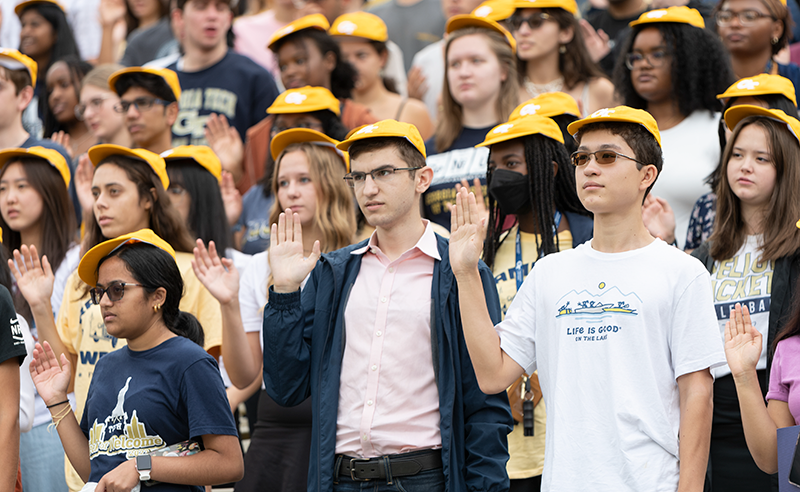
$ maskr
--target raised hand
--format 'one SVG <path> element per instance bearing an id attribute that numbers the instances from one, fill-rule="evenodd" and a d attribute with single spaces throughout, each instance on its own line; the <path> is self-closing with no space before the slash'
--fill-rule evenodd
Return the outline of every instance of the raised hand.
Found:
<path id="1" fill-rule="evenodd" d="M 668 243 L 673 243 L 675 240 L 675 218 L 674 213 L 671 207 L 665 199 L 657 197 L 650 193 L 645 199 L 642 208 L 642 216 L 645 226 L 652 235 L 661 239 Z"/>
<path id="2" fill-rule="evenodd" d="M 488 227 L 489 212 L 488 211 L 485 200 L 482 194 L 482 186 L 480 182 L 480 178 L 475 178 L 473 182 L 472 192 L 474 193 L 475 197 L 478 214 L 478 217 L 484 221 L 484 226 Z M 462 179 L 460 185 L 458 182 L 455 186 L 457 194 L 461 189 L 462 187 L 466 188 L 469 193 L 470 187 L 468 182 L 466 179 Z"/>
<path id="3" fill-rule="evenodd" d="M 70 158 L 73 159 L 74 157 L 74 152 L 72 148 L 69 134 L 62 130 L 53 134 L 50 140 L 62 146 L 67 152 Z"/>
<path id="4" fill-rule="evenodd" d="M 602 29 L 596 30 L 594 28 L 589 22 L 584 19 L 579 21 L 581 30 L 584 38 L 584 43 L 593 62 L 598 62 L 606 56 L 611 50 L 609 42 L 609 37 Z"/>
<path id="5" fill-rule="evenodd" d="M 222 176 L 222 181 L 220 185 L 220 190 L 228 223 L 232 227 L 237 223 L 241 215 L 243 207 L 242 202 L 242 196 L 235 186 L 233 177 L 231 173 L 227 171 L 223 171 Z"/>
<path id="6" fill-rule="evenodd" d="M 101 25 L 110 28 L 114 27 L 118 22 L 124 21 L 127 10 L 125 0 L 100 0 L 98 12 Z"/>
<path id="7" fill-rule="evenodd" d="M 477 265 L 481 255 L 486 232 L 485 219 L 480 215 L 474 194 L 468 192 L 466 187 L 462 187 L 456 195 L 456 203 L 451 206 L 451 235 L 449 241 L 449 252 L 451 267 L 456 276 L 476 270 Z"/>
<path id="8" fill-rule="evenodd" d="M 732 314 L 725 327 L 725 353 L 728 364 L 734 377 L 754 372 L 762 350 L 762 335 L 752 325 L 748 308 L 737 303 Z"/>
<path id="9" fill-rule="evenodd" d="M 33 354 L 33 358 L 29 367 L 32 378 L 37 391 L 47 405 L 52 405 L 66 400 L 67 391 L 69 386 L 71 375 L 69 359 L 61 353 L 61 365 L 49 344 L 46 340 L 43 344 L 36 343 Z"/>
<path id="10" fill-rule="evenodd" d="M 424 100 L 424 97 L 428 89 L 428 85 L 426 81 L 426 78 L 419 67 L 413 66 L 409 71 L 407 77 L 407 91 L 409 97 L 420 100 Z"/>
<path id="11" fill-rule="evenodd" d="M 22 245 L 19 250 L 14 250 L 13 254 L 14 260 L 8 259 L 8 265 L 17 283 L 18 288 L 33 310 L 49 302 L 53 292 L 54 275 L 46 255 L 40 260 L 35 246 Z"/>
<path id="12" fill-rule="evenodd" d="M 269 255 L 269 261 L 275 292 L 284 293 L 293 292 L 299 289 L 303 281 L 313 269 L 320 256 L 320 241 L 315 241 L 312 250 L 307 258 L 305 257 L 302 236 L 302 229 L 298 214 L 293 214 L 289 208 L 284 213 L 281 213 L 277 224 L 272 224 L 271 229 Z"/>
<path id="13" fill-rule="evenodd" d="M 211 148 L 219 158 L 221 162 L 223 170 L 233 173 L 234 183 L 241 178 L 243 171 L 244 144 L 240 135 L 236 128 L 229 125 L 227 118 L 223 115 L 213 113 L 208 116 L 205 125 L 204 134 Z"/>
<path id="14" fill-rule="evenodd" d="M 222 304 L 227 304 L 238 297 L 239 285 L 239 274 L 231 259 L 218 257 L 215 244 L 212 240 L 207 250 L 201 238 L 196 240 L 197 246 L 193 249 L 194 259 L 190 262 L 197 278 L 216 299 Z"/>
<path id="15" fill-rule="evenodd" d="M 95 200 L 92 190 L 92 183 L 94 168 L 87 154 L 79 156 L 77 168 L 73 177 L 77 196 L 80 204 L 82 208 L 84 217 L 92 213 L 93 207 Z"/>

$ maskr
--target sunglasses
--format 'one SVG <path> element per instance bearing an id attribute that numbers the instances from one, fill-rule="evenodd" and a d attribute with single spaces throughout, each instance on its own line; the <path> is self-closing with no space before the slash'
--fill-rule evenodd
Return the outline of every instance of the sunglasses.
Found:
<path id="1" fill-rule="evenodd" d="M 571 156 L 571 161 L 574 167 L 580 167 L 588 164 L 592 156 L 593 156 L 598 164 L 603 165 L 614 163 L 617 159 L 619 157 L 625 158 L 641 164 L 646 164 L 631 157 L 611 150 L 600 150 L 593 152 L 574 152 Z"/>
<path id="2" fill-rule="evenodd" d="M 513 15 L 508 19 L 508 23 L 512 31 L 516 31 L 520 29 L 523 24 L 527 24 L 530 29 L 534 30 L 539 28 L 543 23 L 551 18 L 549 14 L 542 12 L 525 17 L 521 15 Z"/>
<path id="3" fill-rule="evenodd" d="M 104 294 L 107 294 L 110 301 L 115 302 L 123 298 L 125 289 L 125 286 L 134 286 L 145 287 L 141 284 L 120 282 L 113 282 L 104 289 L 100 287 L 95 287 L 89 290 L 93 304 L 99 305 Z"/>

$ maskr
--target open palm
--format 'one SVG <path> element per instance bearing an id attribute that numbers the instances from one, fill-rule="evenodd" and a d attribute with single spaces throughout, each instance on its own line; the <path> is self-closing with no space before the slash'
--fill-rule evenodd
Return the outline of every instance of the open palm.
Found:
<path id="1" fill-rule="evenodd" d="M 61 364 L 60 366 L 55 354 L 47 341 L 42 344 L 36 343 L 33 354 L 33 359 L 30 364 L 30 373 L 37 391 L 45 403 L 49 405 L 65 400 L 71 376 L 70 365 L 69 361 L 63 353 L 61 356 Z"/>
<path id="2" fill-rule="evenodd" d="M 457 277 L 459 273 L 475 269 L 481 256 L 486 231 L 484 226 L 485 218 L 481 217 L 474 193 L 468 193 L 467 187 L 462 187 L 457 194 L 455 205 L 451 207 L 451 235 L 449 241 L 449 253 L 451 266 Z"/>
<path id="3" fill-rule="evenodd" d="M 31 306 L 36 306 L 48 301 L 53 294 L 54 275 L 46 255 L 40 260 L 35 246 L 30 247 L 23 245 L 13 253 L 14 259 L 8 261 L 8 265 L 17 283 L 19 290 Z"/>
<path id="4" fill-rule="evenodd" d="M 194 255 L 192 266 L 196 276 L 211 294 L 222 304 L 226 304 L 238 296 L 239 284 L 239 273 L 233 264 L 233 261 L 227 258 L 220 258 L 217 253 L 215 243 L 211 241 L 207 250 L 201 239 L 197 239 L 197 244 L 193 251 Z"/>
<path id="5" fill-rule="evenodd" d="M 732 374 L 737 375 L 754 371 L 762 350 L 762 335 L 752 325 L 748 309 L 737 303 L 731 316 L 725 327 L 725 355 Z"/>
<path id="6" fill-rule="evenodd" d="M 285 213 L 281 213 L 277 224 L 273 224 L 271 228 L 269 256 L 269 263 L 274 283 L 274 287 L 277 292 L 291 292 L 299 289 L 302 282 L 314 268 L 320 256 L 320 243 L 316 241 L 311 252 L 307 258 L 304 255 L 304 251 L 301 226 L 298 214 L 293 214 L 287 209 Z"/>

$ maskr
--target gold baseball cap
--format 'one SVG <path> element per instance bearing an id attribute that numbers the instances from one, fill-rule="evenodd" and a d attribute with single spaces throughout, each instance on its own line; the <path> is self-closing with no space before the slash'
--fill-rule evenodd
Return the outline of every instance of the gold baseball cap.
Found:
<path id="1" fill-rule="evenodd" d="M 658 9 L 645 12 L 636 20 L 629 23 L 630 27 L 644 24 L 657 23 L 682 23 L 691 25 L 698 28 L 705 28 L 705 23 L 701 14 L 695 9 L 684 6 L 678 6 L 662 9 Z"/>
<path id="2" fill-rule="evenodd" d="M 266 112 L 270 114 L 285 114 L 306 113 L 321 110 L 329 110 L 339 117 L 340 113 L 340 104 L 338 100 L 328 89 L 321 87 L 303 86 L 305 87 L 294 89 L 289 89 L 280 94 Z"/>
<path id="3" fill-rule="evenodd" d="M 216 178 L 219 183 L 222 179 L 222 167 L 220 159 L 210 147 L 202 145 L 185 145 L 173 148 L 163 152 L 159 155 L 167 164 L 171 161 L 182 159 L 191 159 L 204 168 Z"/>
<path id="4" fill-rule="evenodd" d="M 796 105 L 797 103 L 795 89 L 793 83 L 788 79 L 779 75 L 765 74 L 760 74 L 755 76 L 741 79 L 736 82 L 728 88 L 724 93 L 717 95 L 717 99 L 737 97 L 746 97 L 762 95 L 769 95 L 773 94 L 782 95 L 788 98 Z"/>
<path id="5" fill-rule="evenodd" d="M 388 38 L 387 26 L 381 18 L 373 14 L 361 11 L 341 15 L 335 20 L 328 32 L 331 36 L 345 36 L 358 37 L 380 42 L 386 42 Z"/>
<path id="6" fill-rule="evenodd" d="M 55 6 L 61 10 L 62 12 L 66 14 L 66 10 L 61 4 L 56 1 L 52 0 L 28 0 L 20 3 L 15 6 L 14 11 L 18 17 L 20 16 L 23 11 L 30 6 L 37 4 L 47 4 Z"/>
<path id="7" fill-rule="evenodd" d="M 412 124 L 401 122 L 395 120 L 387 119 L 372 124 L 364 125 L 349 132 L 346 139 L 335 146 L 340 150 L 347 151 L 352 144 L 358 141 L 372 138 L 395 137 L 404 138 L 416 148 L 421 153 L 423 157 L 426 157 L 425 144 L 417 128 Z"/>
<path id="8" fill-rule="evenodd" d="M 515 11 L 514 0 L 487 0 L 482 3 L 471 12 L 471 14 L 477 17 L 484 18 L 497 22 L 504 21 L 513 15 Z"/>
<path id="9" fill-rule="evenodd" d="M 564 143 L 563 135 L 558 125 L 551 119 L 547 117 L 538 115 L 530 115 L 498 125 L 488 132 L 484 141 L 474 147 L 484 147 L 530 135 L 539 134 L 552 139 L 560 143 Z"/>
<path id="10" fill-rule="evenodd" d="M 56 150 L 38 146 L 27 148 L 11 148 L 0 151 L 0 170 L 14 157 L 27 157 L 34 156 L 45 160 L 57 170 L 61 175 L 67 187 L 69 187 L 71 176 L 70 170 L 65 158 Z"/>
<path id="11" fill-rule="evenodd" d="M 503 35 L 506 41 L 511 47 L 512 51 L 516 52 L 516 41 L 509 31 L 496 22 L 486 17 L 479 17 L 472 14 L 462 14 L 451 17 L 447 22 L 446 27 L 446 33 L 449 34 L 457 30 L 469 27 L 475 27 L 489 29 Z"/>
<path id="12" fill-rule="evenodd" d="M 656 121 L 649 112 L 624 106 L 618 106 L 613 108 L 607 108 L 596 111 L 587 117 L 569 124 L 567 129 L 570 134 L 575 136 L 579 130 L 587 124 L 596 123 L 609 123 L 618 122 L 635 123 L 642 126 L 655 137 L 655 138 L 660 147 L 661 143 L 660 133 Z"/>
<path id="13" fill-rule="evenodd" d="M 270 39 L 267 45 L 268 49 L 273 50 L 274 45 L 280 40 L 293 33 L 307 29 L 316 29 L 322 31 L 328 31 L 330 24 L 323 14 L 311 14 L 300 18 L 292 22 L 275 32 Z"/>
<path id="14" fill-rule="evenodd" d="M 35 87 L 37 79 L 38 65 L 33 59 L 23 54 L 17 50 L 4 48 L 0 48 L 0 65 L 10 70 L 26 69 L 29 73 L 32 82 L 31 85 Z"/>
<path id="15" fill-rule="evenodd" d="M 78 275 L 83 281 L 93 287 L 97 285 L 98 275 L 98 266 L 101 260 L 126 244 L 139 243 L 145 243 L 160 248 L 168 253 L 175 259 L 176 255 L 174 249 L 165 241 L 157 235 L 150 229 L 142 229 L 135 232 L 123 235 L 116 238 L 105 241 L 93 247 L 84 255 L 79 264 L 78 269 Z"/>
<path id="16" fill-rule="evenodd" d="M 144 161 L 148 164 L 160 180 L 165 190 L 169 187 L 169 178 L 166 172 L 166 165 L 164 159 L 157 154 L 142 148 L 132 149 L 126 147 L 113 144 L 101 144 L 93 146 L 89 149 L 88 154 L 90 160 L 95 167 L 106 158 L 115 155 L 120 155 Z"/>
<path id="17" fill-rule="evenodd" d="M 800 145 L 800 121 L 795 117 L 789 116 L 781 110 L 775 109 L 767 109 L 759 106 L 749 105 L 739 105 L 729 108 L 724 115 L 725 123 L 730 130 L 733 130 L 740 121 L 749 116 L 760 116 L 784 123 Z"/>
<path id="18" fill-rule="evenodd" d="M 278 157 L 290 144 L 307 142 L 319 146 L 328 148 L 339 156 L 345 162 L 345 167 L 349 167 L 349 162 L 346 153 L 340 150 L 335 146 L 340 142 L 331 138 L 324 134 L 314 130 L 303 128 L 296 128 L 283 131 L 274 136 L 270 145 L 271 153 L 273 160 L 277 161 Z"/>
<path id="19" fill-rule="evenodd" d="M 155 75 L 163 79 L 175 96 L 176 101 L 180 101 L 181 91 L 180 83 L 177 75 L 174 71 L 164 68 L 140 67 L 129 67 L 115 72 L 109 77 L 108 84 L 111 90 L 119 95 L 116 88 L 116 84 L 119 78 L 124 75 L 129 74 L 139 73 Z"/>
<path id="20" fill-rule="evenodd" d="M 509 121 L 530 115 L 535 115 L 544 116 L 550 118 L 564 114 L 580 117 L 581 113 L 577 103 L 573 97 L 563 92 L 549 92 L 540 95 L 528 100 L 516 107 L 509 117 Z"/>
<path id="21" fill-rule="evenodd" d="M 515 9 L 534 8 L 560 8 L 575 15 L 578 11 L 578 7 L 575 0 L 513 0 Z"/>

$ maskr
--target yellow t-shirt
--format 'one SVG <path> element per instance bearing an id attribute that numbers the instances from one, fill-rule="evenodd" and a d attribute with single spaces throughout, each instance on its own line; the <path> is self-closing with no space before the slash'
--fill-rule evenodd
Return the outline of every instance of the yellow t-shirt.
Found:
<path id="1" fill-rule="evenodd" d="M 523 426 L 519 424 L 515 425 L 513 430 L 508 436 L 508 441 L 510 458 L 507 464 L 507 471 L 510 479 L 523 479 L 537 476 L 542 474 L 544 461 L 546 420 L 545 400 L 541 399 L 534 409 L 534 436 L 524 436 Z M 504 317 L 517 292 L 515 273 L 516 254 L 515 250 L 516 226 L 511 229 L 496 253 L 493 271 L 502 311 Z M 539 235 L 521 232 L 520 237 L 523 262 L 523 274 L 528 275 L 538 257 L 537 240 Z M 560 251 L 572 248 L 572 236 L 569 229 L 558 233 L 557 242 Z"/>
<path id="2" fill-rule="evenodd" d="M 56 322 L 58 333 L 67 350 L 71 353 L 77 355 L 77 363 L 74 369 L 74 388 L 76 399 L 76 417 L 80 422 L 96 363 L 104 355 L 126 345 L 126 340 L 113 337 L 108 334 L 103 323 L 100 308 L 92 303 L 86 284 L 80 279 L 75 271 L 68 278 L 62 303 Z M 207 351 L 222 344 L 222 329 L 220 305 L 195 276 L 191 266 L 192 254 L 177 251 L 176 260 L 184 281 L 184 293 L 180 303 L 180 310 L 193 314 L 202 325 L 205 336 L 205 347 Z M 65 460 L 67 469 L 66 478 L 71 491 L 78 492 L 84 485 L 75 471 L 69 466 L 69 461 Z"/>

